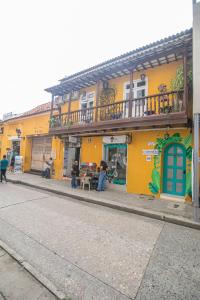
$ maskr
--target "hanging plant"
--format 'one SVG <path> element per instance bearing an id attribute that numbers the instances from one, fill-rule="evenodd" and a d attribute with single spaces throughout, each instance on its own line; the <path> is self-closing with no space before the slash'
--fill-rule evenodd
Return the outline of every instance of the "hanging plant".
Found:
<path id="1" fill-rule="evenodd" d="M 50 125 L 51 128 L 55 127 L 56 123 L 56 119 L 55 116 L 52 116 L 49 121 Z"/>
<path id="2" fill-rule="evenodd" d="M 171 80 L 171 89 L 175 91 L 180 91 L 184 89 L 184 70 L 183 65 L 180 65 L 177 69 L 175 78 Z M 193 77 L 192 72 L 192 65 L 190 64 L 188 68 L 187 78 L 188 84 L 188 86 L 191 90 L 192 86 Z"/>

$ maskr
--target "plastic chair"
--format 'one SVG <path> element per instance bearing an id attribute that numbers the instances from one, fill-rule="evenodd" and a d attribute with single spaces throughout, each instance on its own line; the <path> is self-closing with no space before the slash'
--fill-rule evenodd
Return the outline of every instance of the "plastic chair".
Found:
<path id="1" fill-rule="evenodd" d="M 81 179 L 81 188 L 85 189 L 85 185 L 88 185 L 89 191 L 91 187 L 90 184 L 90 177 L 86 176 L 82 178 Z"/>

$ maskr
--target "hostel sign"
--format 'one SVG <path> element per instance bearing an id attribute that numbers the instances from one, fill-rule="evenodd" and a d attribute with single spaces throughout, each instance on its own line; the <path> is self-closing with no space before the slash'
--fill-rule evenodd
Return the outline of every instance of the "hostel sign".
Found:
<path id="1" fill-rule="evenodd" d="M 159 155 L 159 151 L 156 149 L 150 149 L 144 150 L 143 148 L 142 153 L 143 151 L 143 155 L 152 156 L 154 156 Z"/>
<path id="2" fill-rule="evenodd" d="M 103 143 L 106 144 L 129 144 L 131 141 L 131 137 L 127 135 L 123 135 L 119 136 L 103 136 Z"/>

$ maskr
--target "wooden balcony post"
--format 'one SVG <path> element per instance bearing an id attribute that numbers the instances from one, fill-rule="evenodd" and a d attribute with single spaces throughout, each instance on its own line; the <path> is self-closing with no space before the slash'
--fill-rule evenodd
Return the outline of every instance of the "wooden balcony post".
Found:
<path id="1" fill-rule="evenodd" d="M 184 87 L 183 102 L 183 107 L 184 111 L 188 112 L 188 86 L 187 75 L 188 71 L 187 64 L 187 53 L 185 50 L 183 57 L 183 65 L 184 81 Z"/>
<path id="2" fill-rule="evenodd" d="M 68 106 L 67 120 L 68 124 L 69 123 L 71 110 L 71 104 L 72 92 L 70 92 Z"/>
<path id="3" fill-rule="evenodd" d="M 133 100 L 133 69 L 130 73 L 130 86 L 129 101 L 129 110 L 128 115 L 130 119 L 132 116 L 132 108 L 133 104 L 132 106 L 133 102 L 132 104 Z"/>
<path id="4" fill-rule="evenodd" d="M 96 102 L 95 117 L 95 122 L 99 121 L 98 120 L 98 107 L 99 103 L 97 102 L 99 102 L 100 88 L 100 80 L 98 80 L 96 86 Z"/>
<path id="5" fill-rule="evenodd" d="M 51 119 L 53 115 L 54 101 L 54 94 L 52 93 L 51 105 L 50 118 Z"/>
<path id="6" fill-rule="evenodd" d="M 50 129 L 53 125 L 52 120 L 53 115 L 54 101 L 54 95 L 52 92 L 51 103 L 50 117 L 49 122 L 49 127 Z"/>

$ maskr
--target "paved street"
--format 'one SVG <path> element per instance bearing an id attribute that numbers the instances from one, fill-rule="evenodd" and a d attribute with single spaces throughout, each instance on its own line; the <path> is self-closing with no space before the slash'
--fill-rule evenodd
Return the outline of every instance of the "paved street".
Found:
<path id="1" fill-rule="evenodd" d="M 44 276 L 52 282 L 71 299 L 81 299 L 86 300 L 95 299 L 123 299 L 148 299 L 152 300 L 169 299 L 183 299 L 188 300 L 193 299 L 200 300 L 200 231 L 163 222 L 83 202 L 65 197 L 61 197 L 8 183 L 0 185 L 0 239 L 18 253 Z"/>
<path id="2" fill-rule="evenodd" d="M 56 300 L 57 298 L 53 295 L 22 267 L 12 258 L 0 247 L 0 268 L 1 272 L 0 279 L 0 300 L 31 300 L 35 299 L 40 300 Z"/>

